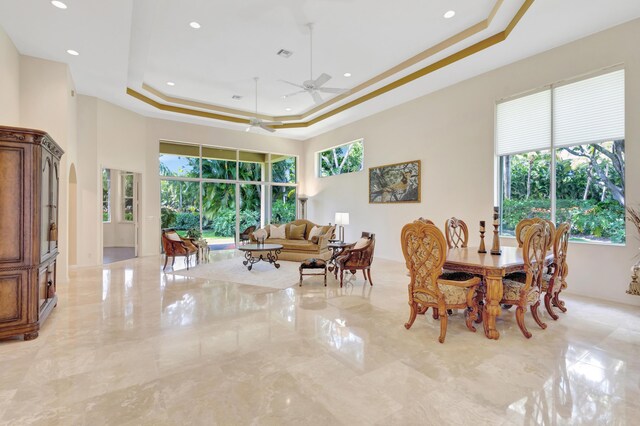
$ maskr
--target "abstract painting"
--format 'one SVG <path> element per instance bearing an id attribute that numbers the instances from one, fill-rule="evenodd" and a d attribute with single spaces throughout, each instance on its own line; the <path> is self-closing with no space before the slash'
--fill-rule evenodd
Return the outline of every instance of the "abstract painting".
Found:
<path id="1" fill-rule="evenodd" d="M 369 203 L 397 203 L 406 202 L 413 203 L 420 202 L 420 198 L 421 164 L 420 160 L 387 165 L 377 167 L 369 168 Z"/>

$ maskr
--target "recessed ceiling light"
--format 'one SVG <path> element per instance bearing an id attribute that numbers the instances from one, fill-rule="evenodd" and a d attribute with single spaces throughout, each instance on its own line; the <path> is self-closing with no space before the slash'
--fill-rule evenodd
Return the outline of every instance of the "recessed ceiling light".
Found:
<path id="1" fill-rule="evenodd" d="M 56 7 L 60 9 L 67 9 L 67 5 L 61 1 L 56 0 L 52 0 L 54 1 L 51 1 L 51 4 Z"/>
<path id="2" fill-rule="evenodd" d="M 169 86 L 175 86 L 175 82 L 171 81 L 167 81 L 166 84 Z"/>
<path id="3" fill-rule="evenodd" d="M 74 50 L 70 49 L 66 51 L 69 54 L 74 56 L 78 56 L 79 54 L 80 53 Z"/>
<path id="4" fill-rule="evenodd" d="M 352 74 L 348 72 L 347 72 L 343 74 L 345 78 L 346 76 L 347 78 L 352 76 Z"/>
<path id="5" fill-rule="evenodd" d="M 287 97 L 287 95 L 282 95 L 281 97 L 282 99 L 286 99 Z"/>
<path id="6" fill-rule="evenodd" d="M 232 95 L 232 99 L 234 100 L 238 100 L 242 99 L 242 96 L 240 95 Z"/>
<path id="7" fill-rule="evenodd" d="M 292 108 L 287 107 L 289 108 L 285 108 L 285 112 L 286 111 L 288 112 L 292 110 Z"/>
<path id="8" fill-rule="evenodd" d="M 201 26 L 198 22 L 194 21 L 189 24 L 192 28 L 197 29 L 201 28 Z"/>
<path id="9" fill-rule="evenodd" d="M 444 18 L 449 19 L 455 16 L 456 12 L 452 10 L 448 10 L 444 15 L 443 14 Z"/>

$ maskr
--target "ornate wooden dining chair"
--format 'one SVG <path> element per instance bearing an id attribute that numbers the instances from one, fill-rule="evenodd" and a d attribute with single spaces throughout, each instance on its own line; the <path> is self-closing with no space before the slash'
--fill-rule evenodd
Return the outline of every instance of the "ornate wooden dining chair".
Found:
<path id="1" fill-rule="evenodd" d="M 362 232 L 361 238 L 350 247 L 346 248 L 342 254 L 336 258 L 336 262 L 337 266 L 340 270 L 340 287 L 343 287 L 343 281 L 344 271 L 347 270 L 355 274 L 356 270 L 362 270 L 366 282 L 368 280 L 371 286 L 373 285 L 370 271 L 373 260 L 375 247 L 375 234 L 366 232 Z"/>
<path id="2" fill-rule="evenodd" d="M 449 249 L 454 248 L 463 248 L 467 247 L 469 237 L 468 228 L 465 222 L 459 219 L 453 217 L 446 220 L 445 225 L 445 233 L 447 244 Z"/>
<path id="3" fill-rule="evenodd" d="M 517 276 L 505 277 L 503 281 L 503 296 L 500 304 L 517 306 L 516 313 L 516 319 L 519 327 L 525 337 L 530 338 L 531 334 L 527 329 L 524 322 L 524 316 L 528 306 L 531 306 L 532 315 L 537 324 L 544 330 L 546 326 L 539 317 L 537 310 L 540 304 L 541 282 L 542 276 L 545 270 L 545 260 L 549 225 L 543 222 L 533 224 L 529 226 L 524 236 L 522 257 L 524 261 L 525 275 L 524 282 L 516 280 Z"/>
<path id="4" fill-rule="evenodd" d="M 443 313 L 440 317 L 440 331 L 439 342 L 444 344 L 447 328 L 448 316 L 447 309 L 465 309 L 467 326 L 470 330 L 476 332 L 473 323 L 478 314 L 478 307 L 475 297 L 475 291 L 480 282 L 479 278 L 466 273 L 442 274 L 442 268 L 446 258 L 447 247 L 444 235 L 435 225 L 418 221 L 403 226 L 401 240 L 403 253 L 410 270 L 410 282 L 408 286 L 410 313 L 410 317 L 404 328 L 409 329 L 413 324 L 418 313 L 429 307 L 436 309 Z"/>
<path id="5" fill-rule="evenodd" d="M 188 271 L 190 264 L 190 256 L 197 254 L 198 249 L 197 248 L 190 239 L 180 237 L 174 229 L 164 229 L 162 232 L 162 244 L 165 255 L 165 261 L 163 269 L 164 271 L 166 268 L 169 256 L 173 258 L 171 267 L 173 267 L 176 257 L 181 256 L 185 257 L 185 262 Z"/>
<path id="6" fill-rule="evenodd" d="M 518 247 L 521 248 L 523 247 L 524 237 L 527 231 L 529 226 L 536 223 L 545 223 L 549 226 L 548 233 L 548 240 L 546 246 L 547 251 L 551 250 L 553 244 L 555 232 L 555 224 L 550 220 L 539 218 L 529 218 L 521 220 L 517 225 L 515 232 L 516 239 L 518 243 Z"/>
<path id="7" fill-rule="evenodd" d="M 553 244 L 554 259 L 548 271 L 542 276 L 541 289 L 545 292 L 544 301 L 546 309 L 549 314 L 554 320 L 558 320 L 558 316 L 553 310 L 552 306 L 558 307 L 562 312 L 566 312 L 565 303 L 559 299 L 559 293 L 567 287 L 566 278 L 568 272 L 568 268 L 566 260 L 570 229 L 570 223 L 561 223 L 555 232 Z"/>

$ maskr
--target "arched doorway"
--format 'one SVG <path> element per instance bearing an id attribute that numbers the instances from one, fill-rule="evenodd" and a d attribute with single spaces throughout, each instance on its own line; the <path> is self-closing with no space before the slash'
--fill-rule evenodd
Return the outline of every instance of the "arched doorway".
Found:
<path id="1" fill-rule="evenodd" d="M 77 265 L 77 186 L 77 178 L 75 165 L 72 163 L 70 167 L 69 173 L 68 210 L 68 253 L 69 265 Z"/>

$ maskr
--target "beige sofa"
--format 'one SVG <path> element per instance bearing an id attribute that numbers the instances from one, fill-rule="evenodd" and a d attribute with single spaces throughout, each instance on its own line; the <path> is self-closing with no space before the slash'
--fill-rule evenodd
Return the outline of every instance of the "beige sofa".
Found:
<path id="1" fill-rule="evenodd" d="M 269 237 L 265 240 L 265 244 L 280 244 L 284 246 L 279 256 L 279 260 L 302 261 L 309 258 L 318 258 L 327 260 L 331 257 L 331 253 L 327 246 L 330 239 L 335 238 L 335 226 L 325 225 L 318 225 L 305 219 L 300 219 L 286 224 L 286 239 L 278 239 L 270 238 L 270 224 L 264 228 L 269 232 Z M 304 235 L 304 239 L 289 239 L 289 229 L 292 224 L 298 226 L 303 224 L 306 225 Z M 317 238 L 317 242 L 313 242 L 308 239 L 309 233 L 314 226 L 323 227 L 323 234 Z M 254 235 L 252 233 L 251 238 L 252 243 L 256 242 Z"/>

